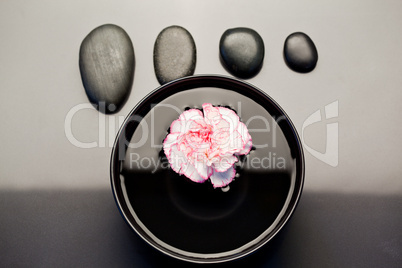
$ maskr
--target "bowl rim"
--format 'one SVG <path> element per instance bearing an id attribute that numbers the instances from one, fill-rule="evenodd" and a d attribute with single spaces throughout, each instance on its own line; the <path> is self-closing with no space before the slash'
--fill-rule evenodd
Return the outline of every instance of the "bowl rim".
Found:
<path id="1" fill-rule="evenodd" d="M 220 263 L 235 260 L 246 256 L 256 251 L 273 239 L 283 228 L 292 216 L 299 202 L 304 187 L 305 171 L 305 161 L 303 149 L 301 141 L 295 127 L 287 114 L 277 102 L 264 91 L 249 83 L 239 79 L 227 76 L 219 75 L 194 75 L 181 78 L 171 81 L 156 88 L 139 101 L 128 114 L 116 135 L 111 154 L 110 163 L 110 179 L 114 199 L 121 215 L 130 228 L 148 244 L 160 252 L 171 257 L 184 261 L 195 263 Z M 240 252 L 223 256 L 218 255 L 222 253 L 205 254 L 197 253 L 198 257 L 182 255 L 182 253 L 168 249 L 156 241 L 154 241 L 144 234 L 139 226 L 133 223 L 126 211 L 121 199 L 125 200 L 118 191 L 116 181 L 120 180 L 115 174 L 120 172 L 120 160 L 118 160 L 118 146 L 120 138 L 127 125 L 130 118 L 142 105 L 166 88 L 173 87 L 182 84 L 192 84 L 203 83 L 203 81 L 230 83 L 234 83 L 240 86 L 244 86 L 256 92 L 270 102 L 285 118 L 295 140 L 298 154 L 294 158 L 300 162 L 296 167 L 296 180 L 299 180 L 298 187 L 294 187 L 291 198 L 288 197 L 289 201 L 285 210 L 285 215 L 273 230 L 259 241 Z M 197 88 L 197 86 L 192 86 L 188 89 Z M 266 232 L 266 229 L 260 236 Z"/>

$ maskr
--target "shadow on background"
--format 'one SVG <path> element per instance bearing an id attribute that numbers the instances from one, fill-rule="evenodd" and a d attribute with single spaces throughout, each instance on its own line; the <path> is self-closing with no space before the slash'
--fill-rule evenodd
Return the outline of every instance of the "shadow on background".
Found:
<path id="1" fill-rule="evenodd" d="M 148 245 L 131 230 L 121 217 L 115 204 L 111 191 L 4 191 L 0 191 L 0 267 L 47 267 L 51 266 L 64 267 L 88 266 L 95 267 L 170 267 L 192 267 L 201 265 L 185 263 L 163 255 Z M 214 265 L 212 267 L 298 267 L 345 267 L 349 266 L 364 267 L 398 267 L 402 262 L 402 196 L 392 196 L 324 194 L 304 192 L 293 216 L 286 226 L 273 240 L 251 255 L 233 262 Z"/>

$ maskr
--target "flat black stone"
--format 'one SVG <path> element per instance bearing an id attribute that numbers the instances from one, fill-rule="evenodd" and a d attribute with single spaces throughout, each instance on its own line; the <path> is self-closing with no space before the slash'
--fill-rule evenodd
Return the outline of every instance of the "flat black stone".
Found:
<path id="1" fill-rule="evenodd" d="M 187 76 L 193 75 L 196 64 L 196 46 L 192 36 L 187 30 L 179 26 L 171 26 L 162 30 L 155 41 L 153 59 L 155 72 L 158 82 L 162 85 L 170 81 Z"/>
<path id="2" fill-rule="evenodd" d="M 101 112 L 106 113 L 111 113 L 116 112 L 122 108 L 130 93 L 134 77 L 135 59 L 133 45 L 127 33 L 121 27 L 111 24 L 107 24 L 98 27 L 89 33 L 82 42 L 79 55 L 79 64 L 82 80 L 85 90 L 90 102 Z"/>
<path id="3" fill-rule="evenodd" d="M 316 66 L 318 59 L 318 53 L 315 45 L 309 36 L 304 33 L 300 32 L 295 32 L 288 36 L 284 44 L 284 57 L 285 61 L 289 68 L 297 72 L 304 73 L 311 72 Z"/>
<path id="4" fill-rule="evenodd" d="M 238 28 L 228 29 L 223 34 L 220 40 L 219 48 L 221 61 L 226 70 L 235 76 L 242 78 L 250 78 L 256 75 L 262 67 L 265 52 L 264 43 L 260 35 L 255 30 L 247 28 L 240 27 Z"/>

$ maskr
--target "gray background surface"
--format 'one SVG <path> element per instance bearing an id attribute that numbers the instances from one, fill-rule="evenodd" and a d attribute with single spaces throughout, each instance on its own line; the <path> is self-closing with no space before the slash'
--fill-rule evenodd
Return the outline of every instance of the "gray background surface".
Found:
<path id="1" fill-rule="evenodd" d="M 320 152 L 325 152 L 326 134 L 326 123 L 338 123 L 339 159 L 337 167 L 331 167 L 306 151 L 306 178 L 303 196 L 292 220 L 275 242 L 248 259 L 254 266 L 276 265 L 285 266 L 312 265 L 345 266 L 395 266 L 402 261 L 402 219 L 401 138 L 402 63 L 401 1 L 178 1 L 17 1 L 0 2 L 0 122 L 1 126 L 0 181 L 0 265 L 37 266 L 56 264 L 60 266 L 81 265 L 110 265 L 151 267 L 170 260 L 149 248 L 125 226 L 113 202 L 109 181 L 109 157 L 119 121 L 148 93 L 159 86 L 153 70 L 153 46 L 158 33 L 169 25 L 182 25 L 193 35 L 197 48 L 197 62 L 195 74 L 228 74 L 219 62 L 218 46 L 221 35 L 228 27 L 249 27 L 257 31 L 264 40 L 266 52 L 263 68 L 257 76 L 247 81 L 262 89 L 277 101 L 290 117 L 300 134 L 305 120 L 316 111 L 335 101 L 339 103 L 339 116 L 310 126 L 304 132 L 304 143 Z M 133 42 L 136 58 L 136 67 L 131 95 L 122 110 L 114 115 L 102 115 L 92 108 L 81 110 L 74 115 L 71 127 L 74 137 L 81 142 L 98 142 L 96 148 L 86 149 L 73 145 L 66 136 L 65 121 L 74 106 L 89 104 L 80 77 L 78 65 L 79 46 L 86 35 L 94 28 L 105 23 L 114 23 L 125 29 Z M 298 30 L 309 35 L 317 46 L 319 59 L 316 69 L 308 74 L 295 73 L 286 66 L 282 57 L 283 43 L 287 36 Z"/>

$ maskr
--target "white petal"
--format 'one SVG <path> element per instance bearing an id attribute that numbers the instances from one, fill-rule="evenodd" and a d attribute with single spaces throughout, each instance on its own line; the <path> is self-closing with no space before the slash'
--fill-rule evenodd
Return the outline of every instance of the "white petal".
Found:
<path id="1" fill-rule="evenodd" d="M 243 122 L 239 122 L 237 129 L 238 133 L 239 132 L 243 139 L 245 143 L 247 143 L 249 135 L 249 134 L 248 130 L 246 126 Z"/>
<path id="2" fill-rule="evenodd" d="M 197 171 L 203 179 L 207 180 L 209 178 L 213 171 L 211 167 L 207 166 L 204 162 L 196 161 L 194 164 L 195 167 Z"/>
<path id="3" fill-rule="evenodd" d="M 170 127 L 170 133 L 185 133 L 185 122 L 183 120 L 177 119 L 178 120 L 173 121 Z"/>
<path id="4" fill-rule="evenodd" d="M 206 179 L 203 178 L 198 172 L 194 166 L 189 163 L 182 165 L 182 170 L 181 170 L 185 176 L 192 180 L 192 181 L 200 183 L 204 182 Z"/>
<path id="5" fill-rule="evenodd" d="M 230 124 L 230 130 L 231 132 L 237 129 L 239 121 L 239 117 L 238 116 L 233 110 L 223 107 L 217 107 L 219 111 L 219 112 L 222 116 L 222 118 Z"/>
<path id="6" fill-rule="evenodd" d="M 237 131 L 241 134 L 243 142 L 244 142 L 244 148 L 242 148 L 238 154 L 246 154 L 251 150 L 252 146 L 252 139 L 249 133 L 247 128 L 244 123 L 240 122 L 238 126 Z"/>
<path id="7" fill-rule="evenodd" d="M 237 154 L 241 155 L 248 154 L 250 151 L 252 147 L 252 142 L 251 135 L 248 141 L 242 150 L 240 150 Z"/>
<path id="8" fill-rule="evenodd" d="M 230 148 L 228 148 L 229 150 L 233 152 L 237 152 L 243 149 L 245 144 L 243 139 L 241 135 L 238 131 L 233 131 L 235 132 L 231 133 L 230 142 Z"/>
<path id="9" fill-rule="evenodd" d="M 227 171 L 223 172 L 218 172 L 214 171 L 210 178 L 211 180 L 212 185 L 213 183 L 214 188 L 221 187 L 223 187 L 229 184 L 233 179 L 236 173 L 234 167 L 230 168 Z"/>
<path id="10" fill-rule="evenodd" d="M 176 144 L 171 147 L 170 153 L 167 157 L 169 161 L 171 167 L 176 173 L 183 174 L 182 167 L 183 165 L 184 167 L 187 163 L 187 160 L 183 152 L 179 151 Z"/>
<path id="11" fill-rule="evenodd" d="M 203 115 L 201 111 L 197 109 L 191 109 L 186 111 L 185 111 L 180 115 L 179 119 L 182 120 L 187 121 L 191 119 L 192 120 L 201 120 L 203 119 Z"/>
<path id="12" fill-rule="evenodd" d="M 177 143 L 177 139 L 179 135 L 179 133 L 170 133 L 172 134 L 168 134 L 163 143 L 163 149 L 165 154 L 169 159 L 170 150 L 172 146 L 173 145 Z"/>
<path id="13" fill-rule="evenodd" d="M 218 162 L 214 162 L 214 171 L 219 172 L 224 172 L 226 171 L 233 166 L 234 163 L 238 161 L 237 157 L 233 155 L 220 156 Z"/>

